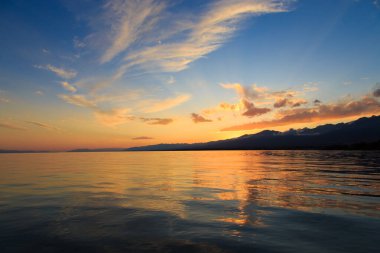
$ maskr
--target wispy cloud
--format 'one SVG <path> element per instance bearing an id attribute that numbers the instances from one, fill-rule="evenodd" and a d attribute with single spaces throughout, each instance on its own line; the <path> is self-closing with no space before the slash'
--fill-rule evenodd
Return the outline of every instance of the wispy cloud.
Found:
<path id="1" fill-rule="evenodd" d="M 169 118 L 141 118 L 140 117 L 141 121 L 148 123 L 146 124 L 155 125 L 167 125 L 173 122 L 173 119 Z"/>
<path id="2" fill-rule="evenodd" d="M 50 125 L 48 125 L 48 124 L 35 121 L 25 121 L 26 123 L 36 126 L 40 128 L 47 129 L 45 130 L 61 131 L 61 129 L 57 127 Z"/>
<path id="3" fill-rule="evenodd" d="M 82 107 L 90 108 L 94 109 L 98 109 L 96 103 L 93 101 L 87 98 L 83 95 L 70 95 L 62 94 L 58 96 L 68 103 Z"/>
<path id="4" fill-rule="evenodd" d="M 194 113 L 192 113 L 191 116 L 192 121 L 195 123 L 201 123 L 212 122 L 212 120 L 208 119 L 207 119 L 204 117 L 198 114 Z"/>
<path id="5" fill-rule="evenodd" d="M 140 137 L 135 137 L 131 139 L 133 140 L 148 140 L 155 139 L 153 137 L 143 136 L 138 136 Z"/>
<path id="6" fill-rule="evenodd" d="M 33 67 L 40 69 L 42 69 L 50 71 L 54 73 L 58 76 L 64 79 L 71 79 L 77 76 L 77 72 L 73 70 L 68 70 L 66 69 L 53 66 L 53 65 L 48 64 L 46 65 L 36 65 Z"/>
<path id="7" fill-rule="evenodd" d="M 2 90 L 0 90 L 0 103 L 9 103 L 11 100 L 5 95 L 3 94 L 6 93 Z"/>
<path id="8" fill-rule="evenodd" d="M 14 130 L 21 130 L 23 131 L 28 129 L 24 127 L 10 122 L 4 121 L 0 121 L 0 127 L 3 128 Z"/>
<path id="9" fill-rule="evenodd" d="M 160 14 L 164 9 L 165 3 L 153 0 L 146 0 L 142 1 L 134 0 L 127 1 L 117 0 L 113 1 L 109 1 L 105 6 L 108 12 L 108 16 L 113 22 L 111 25 L 111 44 L 102 56 L 100 61 L 103 63 L 107 62 L 113 59 L 113 58 L 127 49 L 145 33 L 151 31 L 158 19 Z"/>
<path id="10" fill-rule="evenodd" d="M 130 109 L 126 108 L 114 108 L 116 109 L 106 110 L 95 110 L 94 113 L 95 117 L 98 121 L 104 125 L 109 126 L 115 126 L 123 124 L 134 119 L 133 115 L 128 114 L 130 113 Z"/>
<path id="11" fill-rule="evenodd" d="M 61 82 L 61 86 L 68 91 L 74 93 L 78 90 L 72 85 L 66 81 L 62 81 L 64 82 Z"/>
<path id="12" fill-rule="evenodd" d="M 61 94 L 59 97 L 66 102 L 77 106 L 86 108 L 90 109 L 93 113 L 97 121 L 104 125 L 109 126 L 115 126 L 123 124 L 129 121 L 134 119 L 134 117 L 128 113 L 130 113 L 130 108 L 118 108 L 104 109 L 98 106 L 96 99 L 90 99 L 83 95 L 76 94 L 70 95 Z"/>
<path id="13" fill-rule="evenodd" d="M 10 101 L 10 99 L 4 97 L 0 97 L 0 103 L 9 103 Z"/>
<path id="14" fill-rule="evenodd" d="M 230 127 L 222 129 L 222 131 L 236 131 L 257 129 L 281 126 L 299 123 L 308 123 L 317 122 L 322 120 L 341 119 L 356 116 L 362 116 L 376 114 L 380 114 L 380 102 L 375 98 L 368 96 L 361 98 L 361 99 L 328 104 L 321 104 L 315 107 L 309 108 L 300 108 L 283 111 L 279 113 L 277 119 L 266 121 L 261 121 L 240 125 Z"/>
<path id="15" fill-rule="evenodd" d="M 187 94 L 180 94 L 173 98 L 168 98 L 163 100 L 155 101 L 145 101 L 145 103 L 149 103 L 150 105 L 142 109 L 143 112 L 148 113 L 153 113 L 170 109 L 171 108 L 175 107 L 187 101 L 191 98 L 191 95 Z"/>
<path id="16" fill-rule="evenodd" d="M 117 76 L 122 76 L 129 68 L 136 67 L 158 71 L 173 72 L 177 72 L 185 69 L 193 62 L 220 48 L 227 40 L 233 36 L 237 29 L 240 21 L 249 16 L 255 16 L 270 13 L 274 13 L 287 11 L 286 5 L 288 1 L 270 0 L 237 0 L 231 1 L 223 0 L 209 4 L 207 10 L 200 14 L 198 19 L 194 20 L 183 21 L 181 26 L 174 22 L 167 30 L 171 31 L 167 37 L 163 37 L 158 44 L 154 45 L 148 44 L 127 53 L 124 59 L 126 63 L 117 71 Z M 145 32 L 150 31 L 156 20 L 154 17 L 163 11 L 164 6 L 152 1 L 147 1 L 136 5 L 135 1 L 131 1 L 129 11 L 123 12 L 123 21 L 117 24 L 118 29 L 113 44 L 102 57 L 103 62 L 110 60 L 117 54 L 125 50 Z M 145 30 L 140 28 L 149 16 L 153 19 Z M 133 18 L 139 11 L 143 13 L 140 18 Z M 116 7 L 121 4 L 117 1 Z M 117 15 L 121 11 L 115 11 Z M 155 27 L 159 29 L 160 25 Z"/>
<path id="17" fill-rule="evenodd" d="M 74 47 L 77 48 L 84 48 L 86 45 L 86 43 L 78 38 L 79 37 L 74 37 L 73 42 Z"/>

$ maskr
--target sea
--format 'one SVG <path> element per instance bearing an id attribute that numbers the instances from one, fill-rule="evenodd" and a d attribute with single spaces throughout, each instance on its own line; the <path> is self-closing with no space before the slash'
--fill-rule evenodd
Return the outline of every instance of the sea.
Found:
<path id="1" fill-rule="evenodd" d="M 0 154 L 0 253 L 21 252 L 68 252 L 73 253 L 96 252 L 202 252 L 206 253 L 223 252 L 261 252 L 265 253 L 284 252 L 318 253 L 335 252 L 349 253 L 354 252 L 372 253 L 380 252 L 380 151 L 314 151 L 200 151 L 148 152 L 117 152 Z"/>

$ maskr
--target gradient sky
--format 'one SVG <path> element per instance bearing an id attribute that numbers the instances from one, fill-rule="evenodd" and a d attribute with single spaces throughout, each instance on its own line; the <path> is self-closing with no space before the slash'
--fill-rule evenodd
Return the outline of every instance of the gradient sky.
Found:
<path id="1" fill-rule="evenodd" d="M 267 129 L 284 130 L 290 128 L 312 127 L 319 124 L 350 121 L 359 117 L 380 114 L 380 1 L 376 0 L 194 0 L 127 0 L 84 0 L 80 1 L 62 0 L 2 0 L 0 7 L 0 149 L 66 150 L 76 148 L 127 147 L 159 143 L 196 142 L 230 138 Z"/>

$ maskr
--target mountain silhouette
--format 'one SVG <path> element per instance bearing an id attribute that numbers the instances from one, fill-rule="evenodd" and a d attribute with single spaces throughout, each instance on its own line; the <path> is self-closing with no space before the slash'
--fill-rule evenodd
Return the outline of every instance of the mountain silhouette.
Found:
<path id="1" fill-rule="evenodd" d="M 270 149 L 380 149 L 380 116 L 374 116 L 370 117 L 365 117 L 348 123 L 330 124 L 323 125 L 313 128 L 293 129 L 283 132 L 269 130 L 265 130 L 255 134 L 245 135 L 236 138 L 203 143 L 183 144 L 161 144 L 129 148 L 125 151 L 160 151 L 183 150 L 247 150 Z"/>

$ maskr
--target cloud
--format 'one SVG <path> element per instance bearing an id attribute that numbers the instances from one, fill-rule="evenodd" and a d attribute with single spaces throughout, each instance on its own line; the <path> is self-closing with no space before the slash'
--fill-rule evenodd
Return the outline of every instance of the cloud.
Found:
<path id="1" fill-rule="evenodd" d="M 314 105 L 317 106 L 321 104 L 322 103 L 319 99 L 315 99 L 313 102 Z"/>
<path id="2" fill-rule="evenodd" d="M 58 76 L 64 79 L 71 79 L 77 76 L 77 72 L 73 70 L 68 70 L 61 68 L 59 68 L 49 64 L 48 64 L 43 66 L 41 65 L 36 65 L 34 66 L 35 68 L 48 70 L 54 73 Z"/>
<path id="3" fill-rule="evenodd" d="M 176 81 L 174 77 L 173 76 L 169 76 L 167 80 L 167 83 L 170 84 L 174 84 Z"/>
<path id="4" fill-rule="evenodd" d="M 62 82 L 61 83 L 62 87 L 68 91 L 74 93 L 78 90 L 72 85 L 65 81 L 64 81 Z"/>
<path id="5" fill-rule="evenodd" d="M 116 56 L 130 47 L 133 43 L 139 39 L 142 34 L 149 31 L 153 28 L 165 6 L 162 2 L 151 0 L 146 0 L 142 1 L 134 0 L 125 1 L 119 0 L 109 1 L 105 6 L 108 11 L 108 16 L 113 22 L 111 28 L 111 44 L 102 56 L 100 61 L 103 63 L 110 61 Z"/>
<path id="6" fill-rule="evenodd" d="M 4 94 L 5 92 L 1 90 L 0 91 L 0 103 L 9 103 L 10 101 L 11 100 L 7 97 L 1 94 Z"/>
<path id="7" fill-rule="evenodd" d="M 380 8 L 380 0 L 373 0 L 373 4 L 378 8 Z"/>
<path id="8" fill-rule="evenodd" d="M 195 123 L 199 123 L 212 122 L 212 120 L 204 118 L 204 117 L 198 114 L 194 113 L 192 113 L 191 116 L 193 122 Z"/>
<path id="9" fill-rule="evenodd" d="M 84 48 L 86 45 L 86 43 L 85 43 L 77 37 L 75 36 L 73 40 L 73 44 L 75 48 Z"/>
<path id="10" fill-rule="evenodd" d="M 236 131 L 257 129 L 281 126 L 299 123 L 308 123 L 317 122 L 323 120 L 339 119 L 348 117 L 370 115 L 380 113 L 380 102 L 374 98 L 367 96 L 360 99 L 352 101 L 346 101 L 333 104 L 322 104 L 316 107 L 310 108 L 300 108 L 288 110 L 280 113 L 278 118 L 273 120 L 256 122 L 224 128 L 222 131 Z"/>
<path id="11" fill-rule="evenodd" d="M 287 106 L 288 102 L 288 99 L 286 98 L 284 99 L 280 99 L 275 102 L 274 105 L 275 108 L 281 108 Z"/>
<path id="12" fill-rule="evenodd" d="M 377 83 L 373 92 L 373 96 L 376 97 L 380 97 L 380 83 Z"/>
<path id="13" fill-rule="evenodd" d="M 42 128 L 48 130 L 60 131 L 60 129 L 54 126 L 49 125 L 44 123 L 33 121 L 25 121 L 26 123 Z"/>
<path id="14" fill-rule="evenodd" d="M 4 97 L 0 97 L 0 103 L 9 103 L 10 101 L 10 99 Z"/>
<path id="15" fill-rule="evenodd" d="M 133 140 L 150 140 L 155 138 L 144 136 L 138 136 L 140 137 L 135 137 L 131 139 Z"/>
<path id="16" fill-rule="evenodd" d="M 277 99 L 273 106 L 275 108 L 281 108 L 289 106 L 295 108 L 295 107 L 299 107 L 308 103 L 305 99 L 299 99 L 283 98 L 279 98 L 281 99 Z"/>
<path id="17" fill-rule="evenodd" d="M 173 122 L 173 119 L 169 118 L 141 118 L 140 117 L 141 121 L 148 123 L 146 124 L 155 125 L 167 125 Z"/>
<path id="18" fill-rule="evenodd" d="M 265 93 L 269 90 L 268 89 L 264 87 L 258 87 L 255 85 L 250 86 L 252 87 L 246 87 L 238 83 L 229 83 L 225 84 L 221 84 L 222 87 L 226 89 L 233 89 L 237 93 L 240 98 L 247 100 L 252 100 L 260 98 Z"/>
<path id="19" fill-rule="evenodd" d="M 75 95 L 68 95 L 62 94 L 58 96 L 68 103 L 78 106 L 90 109 L 92 110 L 96 120 L 102 124 L 108 126 L 115 126 L 123 124 L 129 121 L 135 118 L 129 114 L 130 110 L 129 108 L 118 108 L 104 109 L 100 108 L 97 104 L 96 99 L 89 99 L 82 95 L 77 94 Z M 104 98 L 97 98 L 100 100 Z"/>
<path id="20" fill-rule="evenodd" d="M 126 63 L 119 70 L 118 76 L 122 76 L 129 68 L 136 66 L 146 69 L 168 72 L 177 72 L 185 69 L 193 62 L 218 49 L 232 37 L 236 31 L 240 21 L 249 16 L 255 16 L 270 13 L 274 13 L 287 11 L 285 6 L 288 1 L 270 0 L 265 1 L 261 0 L 221 0 L 209 5 L 206 11 L 197 16 L 196 20 L 182 21 L 185 25 L 174 24 L 167 30 L 172 30 L 166 38 L 165 35 L 157 45 L 148 45 L 137 50 L 128 53 L 124 59 Z M 138 28 L 145 20 L 146 14 L 129 25 L 128 32 L 120 33 L 126 36 L 114 41 L 125 41 L 119 46 L 113 46 L 111 50 L 106 52 L 103 61 L 110 59 L 116 54 L 124 50 L 134 42 L 141 34 L 137 34 Z M 145 12 L 156 15 L 163 10 L 154 5 L 158 11 Z M 126 17 L 132 17 L 138 14 L 127 13 Z M 152 5 L 151 1 L 147 2 Z"/>
<path id="21" fill-rule="evenodd" d="M 143 112 L 148 113 L 153 113 L 170 109 L 171 108 L 175 107 L 187 101 L 191 98 L 191 95 L 187 94 L 182 94 L 173 98 L 169 98 L 164 100 L 150 102 L 151 104 L 147 107 L 143 109 Z"/>
<path id="22" fill-rule="evenodd" d="M 129 121 L 134 119 L 134 117 L 130 115 L 129 116 L 130 109 L 126 108 L 114 108 L 116 109 L 107 110 L 103 110 L 97 109 L 99 110 L 94 111 L 95 119 L 96 117 L 97 121 L 107 126 L 115 126 L 123 124 Z"/>
<path id="23" fill-rule="evenodd" d="M 306 105 L 308 102 L 306 100 L 302 99 L 297 99 L 299 100 L 294 100 L 289 102 L 289 103 L 293 108 L 303 106 L 301 105 Z"/>
<path id="24" fill-rule="evenodd" d="M 252 103 L 246 100 L 243 100 L 244 107 L 246 108 L 246 111 L 242 114 L 243 116 L 252 117 L 261 115 L 267 113 L 271 111 L 271 109 L 267 108 L 262 108 L 254 107 L 256 106 Z"/>
<path id="25" fill-rule="evenodd" d="M 95 102 L 86 98 L 85 96 L 81 95 L 68 95 L 63 94 L 59 95 L 59 97 L 68 103 L 82 107 L 84 107 L 94 109 L 98 109 L 97 106 Z"/>
<path id="26" fill-rule="evenodd" d="M 12 123 L 6 122 L 0 122 L 0 127 L 3 128 L 14 130 L 21 130 L 23 131 L 28 129 L 22 126 L 17 125 Z"/>
<path id="27" fill-rule="evenodd" d="M 40 96 L 44 95 L 44 92 L 40 90 L 36 90 L 38 91 L 35 91 L 35 94 Z"/>

